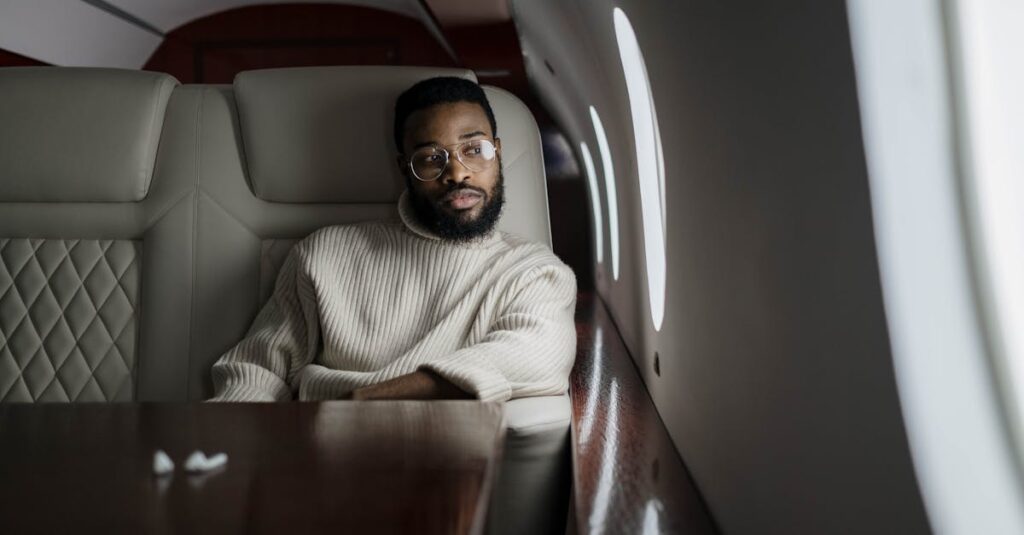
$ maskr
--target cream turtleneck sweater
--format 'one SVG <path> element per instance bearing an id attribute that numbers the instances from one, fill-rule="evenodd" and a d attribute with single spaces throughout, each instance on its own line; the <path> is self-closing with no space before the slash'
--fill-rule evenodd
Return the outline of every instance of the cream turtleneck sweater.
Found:
<path id="1" fill-rule="evenodd" d="M 316 400 L 339 398 L 362 386 L 368 386 L 420 370 L 430 370 L 484 401 L 500 401 L 522 397 L 564 393 L 575 354 L 574 310 L 577 290 L 574 273 L 545 246 L 496 230 L 470 243 L 455 243 L 438 237 L 418 222 L 405 193 L 399 201 L 399 220 L 320 228 L 291 250 L 278 276 L 274 292 L 243 339 L 216 362 L 212 371 L 217 401 L 274 401 L 295 399 Z"/>

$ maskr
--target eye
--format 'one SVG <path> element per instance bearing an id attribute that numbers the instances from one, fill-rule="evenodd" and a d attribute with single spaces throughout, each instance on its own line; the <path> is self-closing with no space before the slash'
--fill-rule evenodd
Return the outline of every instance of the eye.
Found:
<path id="1" fill-rule="evenodd" d="M 414 161 L 415 161 L 421 164 L 436 164 L 442 160 L 442 156 L 437 153 L 427 153 L 423 154 L 419 154 L 414 157 Z"/>

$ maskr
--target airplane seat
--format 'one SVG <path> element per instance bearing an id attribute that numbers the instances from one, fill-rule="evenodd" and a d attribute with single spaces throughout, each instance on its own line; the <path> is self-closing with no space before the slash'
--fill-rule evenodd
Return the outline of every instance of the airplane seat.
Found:
<path id="1" fill-rule="evenodd" d="M 189 158 L 194 159 L 199 185 L 197 249 L 189 398 L 202 399 L 211 395 L 210 370 L 214 361 L 240 339 L 273 289 L 276 276 L 292 244 L 322 226 L 394 217 L 397 199 L 406 185 L 395 163 L 392 130 L 394 102 L 400 92 L 423 78 L 446 75 L 475 79 L 472 71 L 413 67 L 306 67 L 242 72 L 231 86 L 185 86 L 178 91 L 187 92 L 196 110 L 198 143 Z M 544 499 L 568 477 L 570 403 L 567 395 L 508 401 L 507 407 L 508 439 L 492 517 L 491 532 L 544 532 L 540 527 L 564 520 L 567 495 Z M 498 228 L 545 243 L 551 243 L 540 136 L 535 120 L 523 103 L 502 89 L 486 87 L 502 141 L 507 204 Z"/>
<path id="2" fill-rule="evenodd" d="M 192 180 L 183 175 L 174 180 L 154 179 L 158 152 L 166 149 L 160 137 L 166 118 L 178 104 L 171 95 L 178 82 L 168 75 L 146 72 L 91 68 L 24 67 L 0 69 L 0 402 L 70 402 L 129 401 L 149 395 L 143 386 L 167 364 L 176 362 L 187 353 L 186 339 L 191 266 L 192 221 L 194 213 Z"/>
<path id="3" fill-rule="evenodd" d="M 210 370 L 214 361 L 242 337 L 273 288 L 276 275 L 290 246 L 321 226 L 392 217 L 404 184 L 395 164 L 391 132 L 393 103 L 399 92 L 421 79 L 444 74 L 475 79 L 471 71 L 400 67 L 331 67 L 242 72 L 233 86 L 183 85 L 163 74 L 113 69 L 33 67 L 0 69 L 0 401 L 196 401 L 211 396 Z M 508 438 L 491 517 L 490 532 L 539 532 L 564 520 L 566 497 L 552 492 L 567 483 L 570 403 L 566 395 L 513 400 L 507 403 Z M 485 88 L 496 116 L 503 148 L 507 206 L 498 228 L 551 244 L 539 129 L 526 107 L 513 96 L 497 88 Z"/>

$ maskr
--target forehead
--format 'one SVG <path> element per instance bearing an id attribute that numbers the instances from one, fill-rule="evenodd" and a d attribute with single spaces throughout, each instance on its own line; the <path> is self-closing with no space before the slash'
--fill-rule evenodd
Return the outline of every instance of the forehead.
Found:
<path id="1" fill-rule="evenodd" d="M 489 136 L 493 137 L 490 124 L 485 112 L 479 104 L 471 102 L 457 102 L 440 104 L 416 111 L 407 118 L 404 145 L 409 146 L 427 142 L 446 144 L 458 142 L 458 136 L 471 132 L 479 131 Z"/>

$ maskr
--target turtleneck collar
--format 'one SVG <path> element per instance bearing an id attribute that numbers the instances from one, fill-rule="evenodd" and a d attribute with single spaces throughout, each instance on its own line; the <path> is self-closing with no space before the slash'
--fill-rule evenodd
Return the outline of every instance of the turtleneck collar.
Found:
<path id="1" fill-rule="evenodd" d="M 501 240 L 500 231 L 493 229 L 486 234 L 473 240 L 462 242 L 458 242 L 444 239 L 423 224 L 418 218 L 412 205 L 412 200 L 407 189 L 402 192 L 397 205 L 399 216 L 405 227 L 412 233 L 426 239 L 446 243 L 453 246 L 474 248 L 488 246 Z"/>

